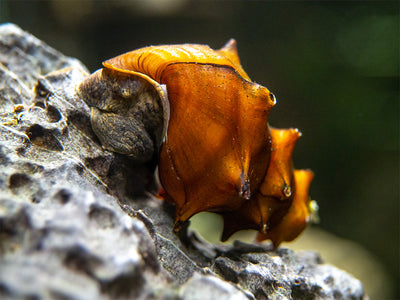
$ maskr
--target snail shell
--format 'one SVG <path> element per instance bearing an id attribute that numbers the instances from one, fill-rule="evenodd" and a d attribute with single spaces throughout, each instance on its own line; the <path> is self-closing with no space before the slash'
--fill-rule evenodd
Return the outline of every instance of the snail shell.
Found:
<path id="1" fill-rule="evenodd" d="M 136 159 L 145 161 L 157 154 L 160 146 L 159 161 L 159 178 L 165 192 L 165 199 L 176 204 L 175 229 L 195 214 L 204 211 L 212 211 L 223 215 L 225 222 L 223 240 L 227 239 L 232 233 L 242 229 L 253 228 L 260 231 L 259 240 L 270 238 L 276 246 L 289 235 L 273 235 L 271 229 L 280 227 L 286 215 L 292 212 L 292 204 L 296 198 L 296 189 L 310 179 L 300 175 L 297 180 L 291 161 L 293 147 L 300 134 L 296 129 L 281 130 L 268 127 L 268 114 L 276 102 L 274 95 L 265 87 L 252 82 L 241 66 L 234 40 L 230 40 L 221 50 L 214 50 L 207 46 L 193 44 L 152 46 L 126 53 L 104 62 L 104 68 L 94 73 L 79 86 L 79 93 L 92 109 L 92 126 L 104 146 L 113 151 L 130 155 Z"/>

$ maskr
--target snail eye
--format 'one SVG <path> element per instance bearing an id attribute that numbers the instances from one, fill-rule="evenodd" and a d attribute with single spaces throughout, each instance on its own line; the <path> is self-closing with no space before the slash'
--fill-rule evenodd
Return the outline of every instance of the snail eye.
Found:
<path id="1" fill-rule="evenodd" d="M 276 98 L 274 94 L 270 92 L 269 94 L 270 100 L 274 103 L 272 104 L 276 104 Z"/>

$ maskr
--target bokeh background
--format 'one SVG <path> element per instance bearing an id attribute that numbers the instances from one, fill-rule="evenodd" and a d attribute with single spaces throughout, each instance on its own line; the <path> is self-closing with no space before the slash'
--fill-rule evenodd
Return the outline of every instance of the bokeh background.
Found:
<path id="1" fill-rule="evenodd" d="M 122 1 L 68 0 L 38 1 L 0 0 L 0 23 L 13 22 L 67 55 L 79 58 L 92 72 L 100 67 L 103 60 L 143 46 L 189 42 L 206 44 L 218 49 L 231 37 L 236 38 L 243 67 L 253 80 L 268 87 L 277 97 L 278 102 L 270 114 L 270 124 L 276 127 L 297 127 L 304 133 L 296 146 L 294 157 L 295 167 L 310 168 L 316 173 L 311 189 L 312 198 L 319 202 L 321 222 L 305 234 L 303 246 L 317 250 L 324 247 L 337 255 L 334 263 L 362 278 L 369 293 L 377 299 L 399 299 L 399 50 L 399 1 L 342 1 L 338 2 L 248 1 L 209 1 L 165 0 Z M 194 221 L 204 235 L 219 233 L 218 223 L 212 227 L 206 216 L 206 222 Z M 284 244 L 290 248 L 296 244 Z"/>

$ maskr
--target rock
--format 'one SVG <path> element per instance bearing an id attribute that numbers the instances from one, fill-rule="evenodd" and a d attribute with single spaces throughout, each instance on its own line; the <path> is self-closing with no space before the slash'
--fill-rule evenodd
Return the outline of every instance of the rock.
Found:
<path id="1" fill-rule="evenodd" d="M 261 247 L 249 249 L 248 245 L 243 245 L 239 243 L 235 243 L 235 248 L 222 253 L 220 257 L 216 258 L 214 262 L 213 269 L 216 273 L 229 280 L 239 284 L 242 288 L 252 291 L 253 295 L 258 299 L 288 299 L 292 298 L 297 299 L 350 299 L 355 295 L 362 295 L 363 288 L 360 282 L 355 282 L 352 276 L 332 266 L 324 264 L 322 260 L 318 254 L 313 252 L 300 252 L 295 253 L 291 250 L 282 248 L 273 252 L 269 251 L 267 256 L 266 253 L 267 249 Z M 352 282 L 352 285 L 347 287 L 347 289 L 342 289 L 347 282 Z"/>
<path id="2" fill-rule="evenodd" d="M 181 295 L 182 299 L 191 300 L 215 299 L 224 300 L 244 300 L 249 299 L 250 295 L 246 295 L 246 294 L 236 289 L 231 285 L 225 282 L 223 282 L 215 276 L 202 276 L 196 273 L 189 279 L 187 283 L 183 286 Z"/>
<path id="3" fill-rule="evenodd" d="M 3 24 L 1 30 L 0 57 L 0 62 L 7 69 L 17 76 L 25 86 L 31 89 L 36 85 L 38 77 L 49 73 L 53 71 L 68 67 L 73 67 L 84 68 L 82 64 L 76 59 L 67 57 L 56 50 L 50 47 L 43 42 L 31 35 L 25 32 L 18 27 L 12 24 Z"/>
<path id="4" fill-rule="evenodd" d="M 172 231 L 174 208 L 148 193 L 154 190 L 154 166 L 137 164 L 126 157 L 105 151 L 91 129 L 87 105 L 76 95 L 75 87 L 88 74 L 85 66 L 75 59 L 68 58 L 14 25 L 0 25 L 0 247 L 0 299 L 254 299 L 367 299 L 360 282 L 347 273 L 327 264 L 315 252 L 295 252 L 283 248 L 273 251 L 264 246 L 236 242 L 234 246 L 214 245 L 201 240 L 196 234 L 186 229 L 177 234 Z"/>

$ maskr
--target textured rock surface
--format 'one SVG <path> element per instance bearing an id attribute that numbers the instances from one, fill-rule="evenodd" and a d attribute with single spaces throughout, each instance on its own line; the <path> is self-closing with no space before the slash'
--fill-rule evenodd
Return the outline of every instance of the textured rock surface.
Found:
<path id="1" fill-rule="evenodd" d="M 75 87 L 88 73 L 79 61 L 64 56 L 14 25 L 7 24 L 0 27 L 0 299 L 253 299 L 366 299 L 361 283 L 350 275 L 329 265 L 324 264 L 318 254 L 311 252 L 294 252 L 287 249 L 269 250 L 262 246 L 236 243 L 234 247 L 208 244 L 190 232 L 183 231 L 178 235 L 172 232 L 173 208 L 150 195 L 141 193 L 154 187 L 151 168 L 135 164 L 124 157 L 103 150 L 91 129 L 86 105 L 76 96 Z"/>

